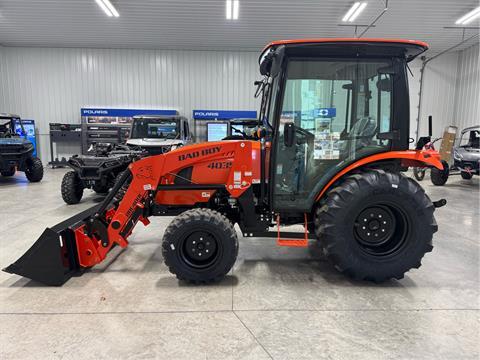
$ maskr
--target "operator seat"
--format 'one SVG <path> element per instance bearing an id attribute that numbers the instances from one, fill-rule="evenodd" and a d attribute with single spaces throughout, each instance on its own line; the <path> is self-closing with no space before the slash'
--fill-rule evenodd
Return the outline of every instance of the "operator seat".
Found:
<path id="1" fill-rule="evenodd" d="M 356 151 L 362 148 L 373 144 L 373 138 L 376 134 L 377 130 L 377 124 L 374 118 L 368 117 L 362 117 L 353 125 L 348 134 L 346 140 L 342 143 L 341 148 L 341 153 L 343 153 L 344 157 L 348 157 L 348 153 L 352 151 Z"/>

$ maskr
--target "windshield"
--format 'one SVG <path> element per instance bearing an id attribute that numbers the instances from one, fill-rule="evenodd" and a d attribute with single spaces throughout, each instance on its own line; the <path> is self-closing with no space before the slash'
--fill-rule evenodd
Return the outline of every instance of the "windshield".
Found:
<path id="1" fill-rule="evenodd" d="M 165 119 L 139 119 L 134 121 L 132 129 L 132 133 L 131 138 L 136 139 L 140 138 L 175 139 L 179 137 L 179 127 L 177 122 L 173 120 Z"/>
<path id="2" fill-rule="evenodd" d="M 12 126 L 15 121 L 19 122 L 16 124 L 20 124 L 19 129 L 22 130 L 21 124 L 19 120 L 19 119 L 12 118 L 14 119 L 7 118 L 9 119 L 2 118 L 4 119 L 0 119 L 0 134 L 2 137 L 6 136 L 10 136 L 15 134 L 15 130 L 13 126 Z M 23 131 L 18 132 L 22 134 L 23 134 Z"/>
<path id="3" fill-rule="evenodd" d="M 387 74 L 382 74 L 382 70 L 390 67 L 389 60 L 381 61 L 367 60 L 357 61 L 338 59 L 326 60 L 306 60 L 290 61 L 288 68 L 288 76 L 280 123 L 293 122 L 298 126 L 314 134 L 337 133 L 343 137 L 354 136 L 372 136 L 376 133 L 389 131 L 391 112 L 391 76 Z"/>
<path id="4" fill-rule="evenodd" d="M 476 148 L 476 149 L 480 148 L 479 140 L 480 138 L 480 130 L 472 130 L 463 133 L 460 142 L 460 146 L 463 147 L 467 147 Z"/>

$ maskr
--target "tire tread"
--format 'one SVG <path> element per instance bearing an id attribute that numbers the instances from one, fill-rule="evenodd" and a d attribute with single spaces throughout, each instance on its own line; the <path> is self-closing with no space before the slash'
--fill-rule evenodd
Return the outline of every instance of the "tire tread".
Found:
<path id="1" fill-rule="evenodd" d="M 378 169 L 370 169 L 346 177 L 339 185 L 327 192 L 326 196 L 322 199 L 315 211 L 315 221 L 316 235 L 320 242 L 320 246 L 329 261 L 341 272 L 356 280 L 367 280 L 377 282 L 381 282 L 390 278 L 401 279 L 408 270 L 420 267 L 422 255 L 433 250 L 432 236 L 438 229 L 436 222 L 433 215 L 435 209 L 432 202 L 418 183 L 400 173 L 393 173 Z M 420 259 L 413 258 L 406 262 L 402 269 L 390 274 L 367 274 L 364 269 L 352 262 L 352 258 L 347 254 L 343 253 L 337 243 L 336 226 L 342 226 L 337 223 L 341 210 L 349 206 L 349 201 L 354 199 L 356 193 L 361 193 L 363 189 L 376 186 L 380 184 L 396 184 L 400 188 L 407 192 L 417 199 L 421 199 L 419 212 L 423 212 L 427 217 L 427 227 Z"/>
<path id="2" fill-rule="evenodd" d="M 177 216 L 174 219 L 169 225 L 165 231 L 162 243 L 162 253 L 164 261 L 170 272 L 176 276 L 179 280 L 194 284 L 207 284 L 217 282 L 223 279 L 233 265 L 238 255 L 238 241 L 236 233 L 230 221 L 222 214 L 214 210 L 202 208 L 203 209 L 196 209 L 188 210 Z M 226 260 L 228 271 L 224 274 L 219 274 L 215 276 L 202 279 L 195 279 L 180 275 L 177 270 L 175 264 L 169 255 L 171 252 L 170 247 L 171 239 L 175 237 L 176 232 L 185 227 L 190 226 L 193 221 L 200 221 L 212 223 L 219 228 L 222 233 L 226 234 L 227 238 L 222 241 L 233 241 L 235 245 L 234 251 L 228 254 L 229 258 Z M 231 267 L 227 265 L 231 263 Z"/>

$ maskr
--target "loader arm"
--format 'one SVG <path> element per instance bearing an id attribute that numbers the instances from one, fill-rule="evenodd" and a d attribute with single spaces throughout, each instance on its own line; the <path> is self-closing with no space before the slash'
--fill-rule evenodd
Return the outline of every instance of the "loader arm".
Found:
<path id="1" fill-rule="evenodd" d="M 114 245 L 124 248 L 128 245 L 128 239 L 137 223 L 141 221 L 144 225 L 148 225 L 152 207 L 159 192 L 176 191 L 175 201 L 182 203 L 183 199 L 182 192 L 188 193 L 190 197 L 194 191 L 199 201 L 208 202 L 209 198 L 201 195 L 206 190 L 225 189 L 232 197 L 237 198 L 249 188 L 259 172 L 260 155 L 255 152 L 260 149 L 257 141 L 233 141 L 215 142 L 186 146 L 165 154 L 148 157 L 132 163 L 102 203 L 91 208 L 46 230 L 28 251 L 14 263 L 3 270 L 20 275 L 51 285 L 61 285 L 72 276 L 103 261 Z M 179 187 L 174 183 L 177 175 L 182 169 L 197 167 L 211 169 L 204 176 L 192 177 L 191 181 Z"/>

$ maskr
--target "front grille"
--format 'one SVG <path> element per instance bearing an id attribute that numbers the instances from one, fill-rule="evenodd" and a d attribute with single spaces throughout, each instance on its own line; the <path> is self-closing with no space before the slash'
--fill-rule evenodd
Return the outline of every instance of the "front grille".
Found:
<path id="1" fill-rule="evenodd" d="M 84 178 L 99 178 L 98 168 L 82 168 L 81 171 L 81 177 Z"/>
<path id="2" fill-rule="evenodd" d="M 24 150 L 24 145 L 0 144 L 0 150 L 1 152 L 10 153 L 20 152 L 20 151 Z"/>
<path id="3" fill-rule="evenodd" d="M 151 148 L 147 147 L 145 148 L 148 153 L 153 156 L 154 155 L 158 155 L 163 154 L 169 151 L 170 149 L 170 147 L 153 147 Z"/>

